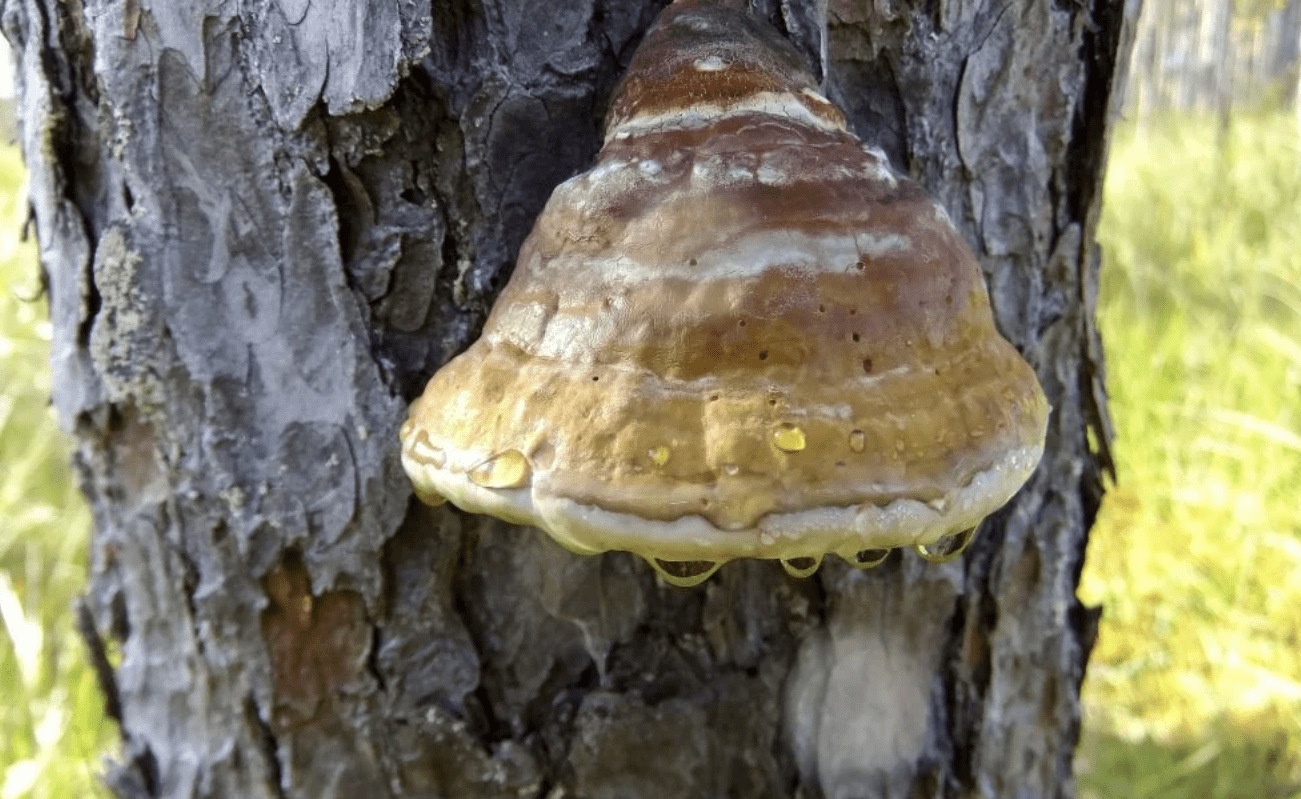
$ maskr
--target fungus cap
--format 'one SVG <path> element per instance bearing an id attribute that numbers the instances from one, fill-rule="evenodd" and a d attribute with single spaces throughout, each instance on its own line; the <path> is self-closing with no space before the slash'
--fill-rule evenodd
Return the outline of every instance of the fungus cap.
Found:
<path id="1" fill-rule="evenodd" d="M 846 130 L 842 114 L 818 92 L 800 57 L 777 34 L 741 12 L 706 2 L 680 0 L 662 13 L 616 91 L 597 163 L 555 190 L 521 250 L 514 272 L 475 343 L 434 375 L 401 431 L 403 463 L 422 499 L 539 527 L 576 553 L 629 550 L 648 559 L 670 583 L 694 585 L 728 559 L 779 558 L 793 575 L 811 574 L 828 552 L 861 566 L 875 565 L 895 546 L 916 546 L 926 557 L 950 558 L 971 538 L 966 532 L 1008 500 L 1030 475 L 1042 453 L 1048 405 L 1031 368 L 996 330 L 980 268 L 943 209 Z"/>

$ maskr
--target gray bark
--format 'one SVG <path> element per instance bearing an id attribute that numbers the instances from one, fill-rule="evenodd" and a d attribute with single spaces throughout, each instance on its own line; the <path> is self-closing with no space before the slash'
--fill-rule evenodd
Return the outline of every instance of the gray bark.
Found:
<path id="1" fill-rule="evenodd" d="M 1027 488 L 989 523 L 965 559 L 939 567 L 899 554 L 866 574 L 829 560 L 813 579 L 791 580 L 772 562 L 734 562 L 696 591 L 667 588 L 629 554 L 574 557 L 537 532 L 414 502 L 398 461 L 396 430 L 425 377 L 472 340 L 550 188 L 590 163 L 609 90 L 662 2 L 473 0 L 219 2 L 215 0 L 6 0 L 2 22 L 19 58 L 22 138 L 54 327 L 55 406 L 76 442 L 75 461 L 95 518 L 84 627 L 124 743 L 105 779 L 119 797 L 1070 797 L 1079 689 L 1097 618 L 1074 594 L 1109 459 L 1101 351 L 1093 316 L 1100 256 L 1094 241 L 1109 127 L 1116 114 L 1138 0 L 769 0 L 756 5 L 817 64 L 856 128 L 939 197 L 983 260 L 1000 326 L 1037 369 L 1054 409 L 1045 459 Z"/>

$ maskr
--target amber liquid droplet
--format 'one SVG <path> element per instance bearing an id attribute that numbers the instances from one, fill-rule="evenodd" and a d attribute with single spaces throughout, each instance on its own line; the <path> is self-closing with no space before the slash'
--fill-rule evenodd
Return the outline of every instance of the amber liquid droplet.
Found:
<path id="1" fill-rule="evenodd" d="M 416 487 L 414 490 L 416 497 L 424 504 L 433 507 L 441 506 L 447 502 L 446 498 L 436 492 Z"/>
<path id="2" fill-rule="evenodd" d="M 857 552 L 851 564 L 861 569 L 871 568 L 881 564 L 889 555 L 891 551 L 890 549 L 867 549 Z"/>
<path id="3" fill-rule="evenodd" d="M 782 564 L 787 573 L 794 577 L 801 578 L 809 577 L 816 572 L 821 563 L 821 557 L 796 557 L 783 560 Z"/>
<path id="4" fill-rule="evenodd" d="M 671 561 L 654 558 L 650 563 L 666 582 L 678 587 L 692 587 L 703 582 L 717 570 L 721 563 L 713 561 Z"/>
<path id="5" fill-rule="evenodd" d="M 648 452 L 648 456 L 652 462 L 658 466 L 664 466 L 670 458 L 671 452 L 669 448 L 665 446 L 658 446 L 651 448 Z"/>
<path id="6" fill-rule="evenodd" d="M 849 445 L 852 451 L 858 453 L 863 451 L 865 447 L 865 435 L 863 431 L 855 429 L 849 434 Z"/>
<path id="7" fill-rule="evenodd" d="M 970 544 L 975 537 L 978 528 L 973 527 L 951 536 L 944 537 L 931 544 L 915 546 L 917 551 L 924 559 L 934 563 L 946 563 L 958 557 Z"/>
<path id="8" fill-rule="evenodd" d="M 530 475 L 530 466 L 524 455 L 516 450 L 509 450 L 493 458 L 480 464 L 472 469 L 469 474 L 471 481 L 483 487 L 496 489 L 515 488 L 524 484 Z"/>
<path id="9" fill-rule="evenodd" d="M 802 451 L 806 445 L 806 439 L 803 430 L 795 425 L 783 424 L 774 430 L 772 434 L 773 445 L 784 452 L 795 452 Z"/>

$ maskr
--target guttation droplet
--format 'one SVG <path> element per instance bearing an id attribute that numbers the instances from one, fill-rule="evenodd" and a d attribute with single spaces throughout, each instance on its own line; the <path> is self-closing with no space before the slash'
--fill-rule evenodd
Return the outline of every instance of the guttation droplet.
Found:
<path id="1" fill-rule="evenodd" d="M 782 424 L 772 431 L 772 443 L 779 449 L 786 452 L 795 452 L 802 451 L 806 445 L 806 438 L 802 429 L 792 424 Z"/>
<path id="2" fill-rule="evenodd" d="M 474 467 L 469 474 L 470 479 L 476 484 L 486 488 L 502 489 L 519 487 L 526 482 L 530 474 L 530 467 L 528 461 L 523 454 L 516 450 L 509 450 Z"/>
<path id="3" fill-rule="evenodd" d="M 800 556 L 782 560 L 783 567 L 792 577 L 803 578 L 810 576 L 817 571 L 821 563 L 821 557 Z"/>
<path id="4" fill-rule="evenodd" d="M 447 502 L 447 498 L 431 489 L 424 489 L 417 485 L 413 487 L 416 495 L 419 500 L 426 505 L 433 507 L 441 506 Z"/>
<path id="5" fill-rule="evenodd" d="M 942 538 L 935 542 L 926 545 L 920 544 L 916 545 L 917 552 L 925 559 L 934 563 L 946 563 L 958 557 L 969 545 L 976 535 L 977 528 L 973 527 L 953 535 Z"/>
<path id="6" fill-rule="evenodd" d="M 849 434 L 849 445 L 852 451 L 857 452 L 862 452 L 865 447 L 865 435 L 863 431 L 855 429 Z"/>
<path id="7" fill-rule="evenodd" d="M 657 571 L 665 581 L 678 587 L 690 587 L 703 583 L 722 563 L 708 560 L 678 561 L 672 561 L 655 558 L 650 561 Z"/>
<path id="8" fill-rule="evenodd" d="M 670 458 L 671 452 L 667 446 L 660 445 L 649 449 L 647 454 L 651 461 L 658 466 L 664 466 Z"/>
<path id="9" fill-rule="evenodd" d="M 862 550 L 856 553 L 853 560 L 852 565 L 861 568 L 870 568 L 881 564 L 889 555 L 891 551 L 890 549 L 884 549 L 874 548 Z"/>

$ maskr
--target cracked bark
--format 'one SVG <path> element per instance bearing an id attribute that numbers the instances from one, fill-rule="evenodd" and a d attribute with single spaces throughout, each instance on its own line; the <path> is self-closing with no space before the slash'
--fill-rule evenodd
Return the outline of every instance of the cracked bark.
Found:
<path id="1" fill-rule="evenodd" d="M 697 591 L 666 589 L 631 556 L 573 557 L 533 531 L 414 503 L 397 459 L 396 430 L 426 376 L 472 340 L 550 188 L 590 163 L 607 95 L 661 2 L 628 0 L 219 3 L 215 0 L 5 0 L 2 23 L 19 59 L 23 147 L 54 325 L 55 407 L 76 442 L 75 461 L 96 522 L 82 625 L 91 644 L 120 646 L 120 662 L 96 658 L 122 729 L 123 749 L 105 778 L 119 796 L 845 797 L 1071 796 L 1080 684 L 1097 617 L 1074 597 L 1085 544 L 1110 464 L 1100 345 L 1092 317 L 1099 260 L 1094 238 L 1107 137 L 1117 106 L 1138 0 L 889 0 L 756 0 L 753 5 L 814 60 L 860 136 L 877 143 L 942 201 L 983 260 L 1000 326 L 1036 366 L 1054 408 L 1045 460 L 1027 488 L 991 522 L 963 561 L 938 568 L 898 555 L 868 574 L 828 562 L 813 579 L 792 581 L 773 563 L 735 562 Z"/>

